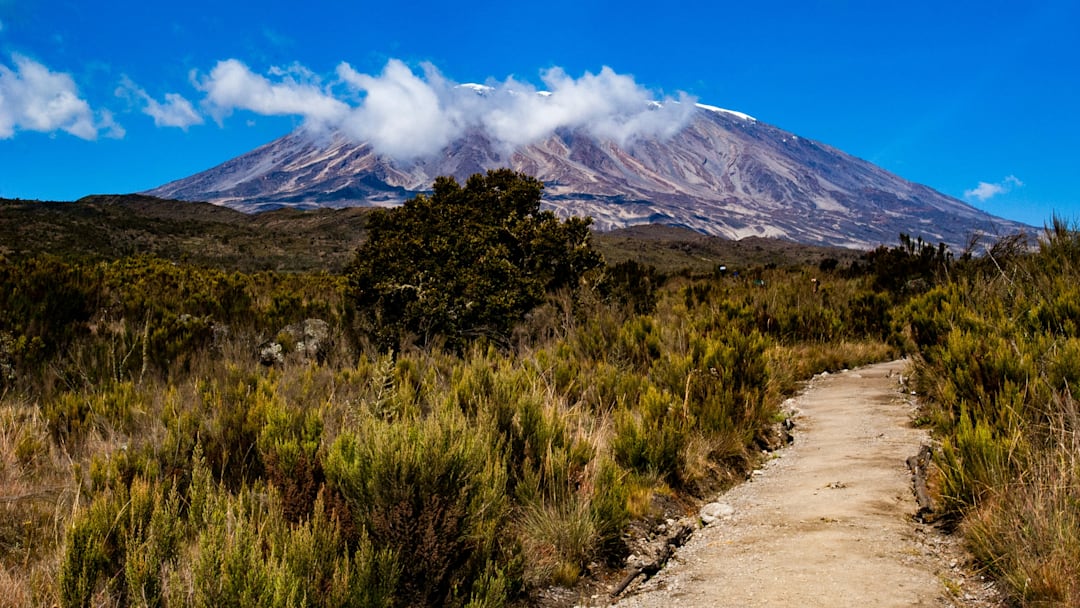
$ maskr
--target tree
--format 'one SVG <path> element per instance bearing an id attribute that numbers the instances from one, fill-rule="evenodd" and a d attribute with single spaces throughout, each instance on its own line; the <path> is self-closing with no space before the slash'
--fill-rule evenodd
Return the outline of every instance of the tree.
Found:
<path id="1" fill-rule="evenodd" d="M 505 341 L 514 324 L 542 301 L 547 292 L 564 287 L 576 287 L 584 273 L 602 264 L 602 259 L 590 246 L 589 218 L 572 217 L 562 222 L 552 212 L 540 210 L 542 183 L 534 178 L 505 168 L 471 176 L 463 188 L 451 177 L 437 177 L 431 196 L 419 195 L 398 208 L 373 210 L 369 220 L 369 239 L 361 245 L 348 271 L 349 285 L 355 302 L 359 329 L 383 349 L 397 348 L 411 339 L 425 345 L 440 337 L 448 347 L 458 349 L 480 335 L 500 342 Z"/>
<path id="2" fill-rule="evenodd" d="M 908 234 L 900 234 L 900 246 L 888 248 L 883 245 L 863 256 L 874 278 L 874 288 L 879 291 L 887 291 L 895 295 L 910 295 L 926 291 L 940 279 L 946 276 L 952 263 L 952 254 L 943 242 L 936 247 L 920 238 L 912 239 Z"/>

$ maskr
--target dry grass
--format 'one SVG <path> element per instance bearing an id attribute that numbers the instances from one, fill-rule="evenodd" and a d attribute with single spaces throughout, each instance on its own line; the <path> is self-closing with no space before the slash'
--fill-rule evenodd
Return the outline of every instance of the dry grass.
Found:
<path id="1" fill-rule="evenodd" d="M 896 358 L 900 354 L 895 347 L 879 341 L 851 341 L 845 340 L 834 343 L 807 343 L 791 345 L 776 345 L 768 351 L 771 389 L 785 394 L 792 392 L 796 387 L 797 383 L 821 372 L 833 372 Z"/>
<path id="2" fill-rule="evenodd" d="M 69 476 L 68 462 L 50 440 L 45 424 L 37 410 L 24 402 L 10 399 L 0 405 L 0 606 L 51 605 L 53 574 L 56 552 L 76 493 Z"/>
<path id="3" fill-rule="evenodd" d="M 1019 601 L 1029 606 L 1080 606 L 1080 571 L 1075 566 L 1080 563 L 1080 428 L 1075 427 L 1077 404 L 1070 397 L 1058 422 L 1071 421 L 1057 427 L 1053 433 L 1054 440 L 1038 448 L 1026 459 L 1020 476 L 1001 487 L 969 513 L 963 527 L 970 546 L 978 557 L 1005 582 Z"/>
<path id="4" fill-rule="evenodd" d="M 578 496 L 571 500 L 554 503 L 540 502 L 527 505 L 523 510 L 517 522 L 524 553 L 527 557 L 526 582 L 533 585 L 542 585 L 552 582 L 559 585 L 570 586 L 574 584 L 588 563 L 594 556 L 598 541 L 598 523 L 587 501 Z"/>

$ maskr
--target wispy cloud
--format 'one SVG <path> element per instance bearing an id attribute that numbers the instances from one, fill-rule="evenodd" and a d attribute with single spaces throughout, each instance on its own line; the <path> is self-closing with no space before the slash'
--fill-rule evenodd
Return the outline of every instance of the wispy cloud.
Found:
<path id="1" fill-rule="evenodd" d="M 245 110 L 264 115 L 294 115 L 302 117 L 310 128 L 335 128 L 358 141 L 370 143 L 377 152 L 405 160 L 436 153 L 470 129 L 482 129 L 505 151 L 540 140 L 563 128 L 581 129 L 597 137 L 623 143 L 641 136 L 669 137 L 685 126 L 694 110 L 693 99 L 684 95 L 658 100 L 656 94 L 637 84 L 631 76 L 618 74 L 606 66 L 598 74 L 588 73 L 575 79 L 557 67 L 541 74 L 545 92 L 511 77 L 503 81 L 490 80 L 483 86 L 462 86 L 444 77 L 434 65 L 424 64 L 419 74 L 397 59 L 390 60 L 379 75 L 362 74 L 345 62 L 336 67 L 336 79 L 326 85 L 302 65 L 273 69 L 265 76 L 257 74 L 236 58 L 219 62 L 209 74 L 193 76 L 197 87 L 205 93 L 204 106 L 219 122 L 234 111 Z"/>
<path id="2" fill-rule="evenodd" d="M 117 96 L 134 102 L 141 106 L 141 112 L 153 118 L 155 125 L 159 127 L 173 127 L 185 130 L 192 126 L 205 123 L 202 115 L 197 112 L 191 102 L 178 93 L 166 93 L 164 103 L 157 101 L 125 75 L 115 92 Z"/>
<path id="3" fill-rule="evenodd" d="M 974 188 L 965 191 L 964 196 L 969 199 L 975 199 L 981 202 L 985 202 L 991 198 L 1010 192 L 1015 188 L 1021 187 L 1025 184 L 1014 175 L 1009 175 L 1001 181 L 996 183 L 981 182 Z"/>
<path id="4" fill-rule="evenodd" d="M 62 131 L 86 140 L 96 139 L 100 130 L 110 137 L 123 137 L 123 130 L 109 112 L 100 112 L 96 115 L 86 100 L 80 97 L 75 82 L 69 74 L 53 72 L 40 63 L 21 55 L 16 54 L 12 56 L 14 68 L 0 63 L 0 139 L 12 138 L 18 130 L 36 131 L 48 133 Z"/>
<path id="5" fill-rule="evenodd" d="M 348 105 L 332 97 L 314 80 L 314 76 L 305 69 L 275 69 L 270 74 L 279 80 L 273 83 L 266 77 L 256 74 L 238 59 L 221 60 L 206 76 L 193 75 L 196 87 L 205 94 L 204 102 L 210 113 L 219 122 L 236 110 L 246 110 L 265 115 L 300 115 L 309 121 L 332 123 L 340 122 L 349 110 Z"/>
<path id="6" fill-rule="evenodd" d="M 115 120 L 113 112 L 107 109 L 99 110 L 99 119 L 97 123 L 97 128 L 105 133 L 106 137 L 114 139 L 122 139 L 126 134 L 126 129 Z"/>

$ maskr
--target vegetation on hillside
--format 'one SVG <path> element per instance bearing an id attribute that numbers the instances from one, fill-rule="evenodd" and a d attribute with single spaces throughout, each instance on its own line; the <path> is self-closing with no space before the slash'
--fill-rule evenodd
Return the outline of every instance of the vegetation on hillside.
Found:
<path id="1" fill-rule="evenodd" d="M 498 172 L 460 186 L 447 181 L 403 210 L 448 216 L 430 222 L 388 213 L 371 218 L 372 242 L 357 251 L 349 273 L 265 271 L 147 256 L 10 255 L 0 261 L 0 588 L 12 604 L 76 606 L 503 606 L 549 584 L 567 584 L 621 565 L 629 522 L 660 517 L 659 503 L 704 496 L 745 476 L 760 454 L 782 399 L 812 374 L 882 359 L 908 348 L 920 352 L 920 381 L 933 400 L 925 415 L 942 435 L 940 489 L 983 555 L 1029 604 L 1075 602 L 1075 583 L 1064 574 L 1076 559 L 1076 521 L 1075 405 L 1066 388 L 1075 380 L 1079 239 L 1061 226 L 1034 256 L 1002 244 L 991 257 L 954 259 L 940 248 L 908 239 L 851 263 L 821 257 L 804 264 L 715 264 L 705 272 L 662 273 L 631 258 L 598 267 L 582 221 L 561 222 L 536 211 L 536 184 L 523 176 Z M 415 340 L 426 303 L 406 307 L 368 296 L 369 286 L 408 283 L 410 270 L 440 271 L 429 255 L 464 255 L 457 274 L 432 275 L 433 323 Z M 411 239 L 448 239 L 445 251 L 422 245 L 401 263 Z M 303 322 L 315 317 L 330 329 L 314 347 Z M 371 331 L 381 323 L 401 323 L 385 334 Z M 522 275 L 490 268 L 511 263 Z M 509 239 L 533 247 L 510 251 Z M 485 308 L 491 298 L 513 303 Z M 259 355 L 273 346 L 280 359 Z"/>
<path id="2" fill-rule="evenodd" d="M 946 516 L 957 522 L 978 558 L 1004 583 L 1015 602 L 1025 606 L 1080 606 L 1080 469 L 1080 410 L 1074 392 L 1080 377 L 1080 233 L 1057 218 L 1043 236 L 1036 252 L 1028 252 L 1017 239 L 999 241 L 985 256 L 960 261 L 951 267 L 948 278 L 910 302 L 905 315 L 918 354 L 919 384 L 925 396 L 925 416 L 941 440 L 939 485 Z"/>
<path id="3" fill-rule="evenodd" d="M 45 202 L 0 198 L 0 254 L 12 259 L 45 255 L 80 261 L 110 261 L 135 255 L 150 255 L 180 263 L 214 267 L 227 271 L 342 272 L 355 258 L 356 250 L 365 240 L 369 208 L 299 210 L 286 208 L 249 215 L 212 204 L 159 199 L 142 195 L 101 195 L 85 197 L 75 202 Z M 718 265 L 737 263 L 745 266 L 789 266 L 834 259 L 846 267 L 861 254 L 853 250 L 812 246 L 771 239 L 730 240 L 702 235 L 688 230 L 657 226 L 639 226 L 593 235 L 592 246 L 612 264 L 633 260 L 668 274 L 683 272 L 709 273 Z"/>
<path id="4" fill-rule="evenodd" d="M 52 202 L 0 199 L 0 254 L 12 259 L 32 256 L 49 255 L 71 260 L 110 261 L 137 255 L 150 255 L 169 260 L 232 271 L 256 272 L 261 270 L 341 272 L 364 237 L 368 208 L 303 210 L 282 209 L 251 216 L 212 204 L 164 200 L 141 195 L 87 197 L 74 202 Z"/>

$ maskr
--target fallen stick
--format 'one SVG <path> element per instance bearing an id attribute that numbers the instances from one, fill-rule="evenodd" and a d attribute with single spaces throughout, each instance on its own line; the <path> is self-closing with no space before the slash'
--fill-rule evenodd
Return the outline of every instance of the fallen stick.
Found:
<path id="1" fill-rule="evenodd" d="M 668 538 L 664 547 L 652 561 L 631 570 L 627 575 L 613 590 L 609 595 L 613 598 L 620 594 L 639 576 L 644 575 L 646 580 L 659 572 L 674 553 L 675 549 L 683 545 L 693 532 L 693 527 L 683 524 Z"/>
<path id="2" fill-rule="evenodd" d="M 932 449 L 924 444 L 917 455 L 912 456 L 907 459 L 907 466 L 912 472 L 914 493 L 919 507 L 915 517 L 924 523 L 934 511 L 933 503 L 927 487 L 927 471 L 932 455 Z"/>

